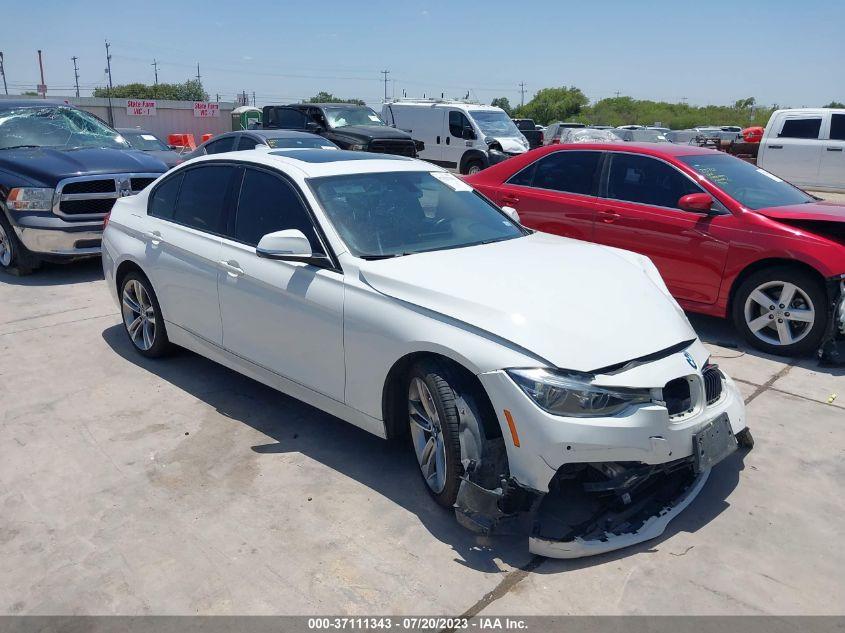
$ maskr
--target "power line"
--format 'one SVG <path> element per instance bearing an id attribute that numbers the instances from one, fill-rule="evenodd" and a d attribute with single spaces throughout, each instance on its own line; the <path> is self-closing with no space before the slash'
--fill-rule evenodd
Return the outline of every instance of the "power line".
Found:
<path id="1" fill-rule="evenodd" d="M 80 96 L 79 82 L 79 78 L 77 62 L 78 58 L 77 56 L 73 56 L 72 58 L 74 69 L 75 83 L 75 87 L 76 97 L 79 98 Z"/>

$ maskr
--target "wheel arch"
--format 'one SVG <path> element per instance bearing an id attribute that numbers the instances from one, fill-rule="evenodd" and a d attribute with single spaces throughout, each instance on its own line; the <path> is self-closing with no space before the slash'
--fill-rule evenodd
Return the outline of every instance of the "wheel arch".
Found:
<path id="1" fill-rule="evenodd" d="M 824 288 L 825 284 L 825 277 L 817 268 L 800 260 L 788 258 L 782 258 L 775 257 L 758 260 L 753 262 L 740 271 L 733 281 L 729 292 L 726 313 L 729 315 L 733 314 L 735 297 L 739 288 L 745 280 L 751 275 L 767 268 L 778 267 L 789 267 L 809 273 L 817 279 Z"/>
<path id="2" fill-rule="evenodd" d="M 122 283 L 126 276 L 131 272 L 136 272 L 143 276 L 152 287 L 152 283 L 148 275 L 143 270 L 139 264 L 133 260 L 129 259 L 125 259 L 119 264 L 115 270 L 115 287 L 117 295 L 119 298 Z"/>
<path id="3" fill-rule="evenodd" d="M 406 411 L 407 399 L 404 391 L 405 381 L 411 366 L 417 362 L 427 359 L 435 360 L 443 365 L 459 386 L 470 390 L 477 399 L 478 405 L 481 409 L 483 428 L 488 438 L 501 437 L 501 429 L 489 396 L 475 373 L 459 361 L 446 355 L 431 351 L 416 351 L 407 354 L 396 360 L 388 371 L 382 390 L 382 412 L 387 439 L 403 438 L 407 430 L 404 424 L 403 411 Z"/>

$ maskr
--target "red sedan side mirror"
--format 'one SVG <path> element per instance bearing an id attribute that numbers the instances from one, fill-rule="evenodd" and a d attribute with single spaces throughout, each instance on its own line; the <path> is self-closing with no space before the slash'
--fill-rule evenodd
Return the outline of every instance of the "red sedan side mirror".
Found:
<path id="1" fill-rule="evenodd" d="M 708 213 L 711 211 L 714 200 L 709 194 L 703 193 L 694 193 L 683 196 L 679 199 L 678 206 L 680 209 L 697 213 Z"/>

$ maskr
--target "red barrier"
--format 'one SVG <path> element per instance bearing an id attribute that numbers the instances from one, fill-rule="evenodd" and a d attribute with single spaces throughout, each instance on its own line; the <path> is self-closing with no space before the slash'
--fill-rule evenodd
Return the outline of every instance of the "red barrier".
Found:
<path id="1" fill-rule="evenodd" d="M 742 135 L 745 142 L 752 143 L 760 143 L 762 139 L 764 132 L 764 128 L 759 126 L 753 126 L 742 130 Z"/>
<path id="2" fill-rule="evenodd" d="M 209 140 L 215 136 L 211 133 L 206 133 L 201 136 L 201 143 L 204 143 Z"/>
<path id="3" fill-rule="evenodd" d="M 168 144 L 171 145 L 182 148 L 186 148 L 191 150 L 196 149 L 196 143 L 193 134 L 187 133 L 176 133 L 168 135 Z"/>

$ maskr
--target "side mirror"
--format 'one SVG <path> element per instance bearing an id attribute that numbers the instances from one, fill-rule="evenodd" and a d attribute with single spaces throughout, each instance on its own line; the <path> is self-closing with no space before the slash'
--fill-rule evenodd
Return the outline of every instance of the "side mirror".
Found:
<path id="1" fill-rule="evenodd" d="M 501 207 L 502 211 L 506 213 L 515 223 L 520 224 L 521 222 L 520 217 L 516 209 L 512 207 L 506 206 Z"/>
<path id="2" fill-rule="evenodd" d="M 176 145 L 171 144 L 167 146 L 170 148 L 168 149 L 172 150 L 177 151 L 181 149 L 181 147 Z"/>
<path id="3" fill-rule="evenodd" d="M 714 201 L 711 195 L 704 193 L 693 193 L 681 197 L 678 202 L 678 207 L 683 210 L 698 213 L 702 213 L 707 214 L 711 212 Z"/>
<path id="4" fill-rule="evenodd" d="M 465 140 L 472 140 L 476 139 L 476 135 L 474 131 L 471 127 L 464 127 L 462 131 L 462 138 Z"/>
<path id="5" fill-rule="evenodd" d="M 300 231 L 296 229 L 288 229 L 267 234 L 262 237 L 256 248 L 256 254 L 263 258 L 287 261 L 297 261 L 325 267 L 329 264 L 329 258 L 320 253 L 314 254 L 308 238 Z"/>

